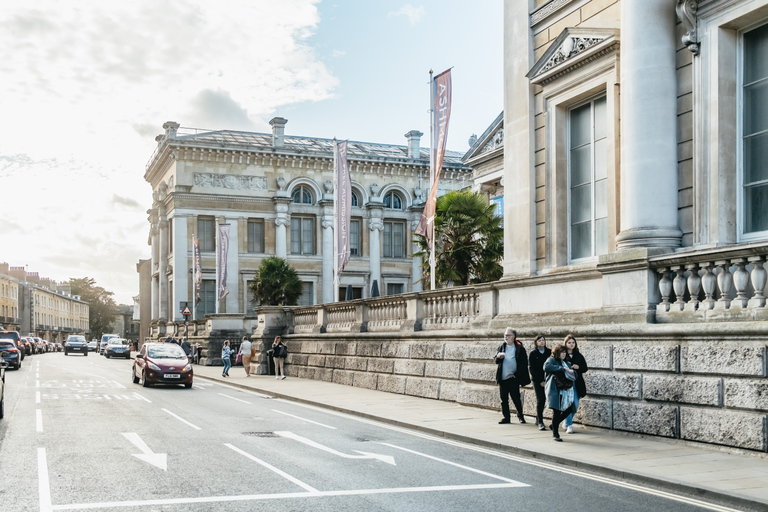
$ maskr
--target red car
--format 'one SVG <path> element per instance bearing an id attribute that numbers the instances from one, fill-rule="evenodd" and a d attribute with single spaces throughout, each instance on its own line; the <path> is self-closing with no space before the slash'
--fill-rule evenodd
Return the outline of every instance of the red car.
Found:
<path id="1" fill-rule="evenodd" d="M 134 384 L 141 381 L 144 387 L 148 387 L 154 384 L 182 384 L 187 388 L 191 388 L 193 381 L 193 371 L 186 354 L 180 346 L 170 343 L 146 343 L 135 357 L 132 369 L 132 379 Z"/>

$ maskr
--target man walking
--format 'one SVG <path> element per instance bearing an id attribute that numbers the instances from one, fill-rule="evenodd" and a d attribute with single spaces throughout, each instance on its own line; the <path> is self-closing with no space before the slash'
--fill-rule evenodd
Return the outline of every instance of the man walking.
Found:
<path id="1" fill-rule="evenodd" d="M 500 395 L 503 418 L 499 423 L 506 424 L 511 422 L 509 403 L 510 396 L 515 406 L 519 423 L 525 424 L 520 393 L 520 386 L 525 386 L 531 382 L 528 367 L 528 359 L 524 347 L 516 338 L 516 331 L 509 327 L 505 329 L 504 341 L 497 351 L 493 361 L 497 364 L 496 380 L 500 390 Z"/>

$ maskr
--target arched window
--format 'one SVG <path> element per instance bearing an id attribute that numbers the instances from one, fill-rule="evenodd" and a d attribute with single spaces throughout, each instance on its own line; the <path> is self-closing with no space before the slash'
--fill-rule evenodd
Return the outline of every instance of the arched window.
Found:
<path id="1" fill-rule="evenodd" d="M 384 202 L 385 208 L 392 209 L 401 210 L 403 209 L 402 200 L 398 194 L 394 192 L 388 192 L 384 197 Z"/>
<path id="2" fill-rule="evenodd" d="M 355 207 L 359 206 L 359 199 L 358 194 L 354 191 L 353 190 L 351 200 L 351 204 L 354 208 Z"/>
<path id="3" fill-rule="evenodd" d="M 295 188 L 292 195 L 292 202 L 300 204 L 311 204 L 313 203 L 311 190 L 307 187 L 302 185 Z"/>

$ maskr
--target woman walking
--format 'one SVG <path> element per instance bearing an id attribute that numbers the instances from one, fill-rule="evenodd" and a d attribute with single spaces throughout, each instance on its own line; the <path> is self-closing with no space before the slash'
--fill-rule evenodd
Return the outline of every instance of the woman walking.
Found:
<path id="1" fill-rule="evenodd" d="M 566 433 L 573 434 L 573 419 L 575 414 L 578 410 L 580 399 L 586 396 L 586 386 L 582 375 L 588 371 L 588 367 L 585 359 L 580 352 L 575 338 L 572 334 L 568 334 L 564 339 L 564 343 L 567 350 L 566 362 L 570 363 L 572 369 L 576 372 L 575 391 L 573 409 L 571 414 L 565 419 Z"/>
<path id="2" fill-rule="evenodd" d="M 575 373 L 565 359 L 567 355 L 567 350 L 564 345 L 557 344 L 552 350 L 552 356 L 547 359 L 544 366 L 546 380 L 547 406 L 553 410 L 553 419 L 550 427 L 555 441 L 562 442 L 559 433 L 559 425 L 568 415 L 571 411 L 575 394 L 573 384 L 576 378 Z"/>
<path id="3" fill-rule="evenodd" d="M 546 429 L 543 419 L 543 412 L 546 405 L 545 383 L 546 379 L 544 371 L 544 362 L 551 356 L 551 351 L 546 345 L 546 339 L 544 335 L 538 334 L 534 341 L 534 348 L 529 355 L 529 364 L 532 383 L 536 395 L 537 403 L 537 425 L 540 431 Z"/>
<path id="4" fill-rule="evenodd" d="M 275 371 L 276 379 L 286 379 L 284 366 L 287 355 L 287 347 L 282 342 L 281 336 L 278 336 L 274 339 L 272 348 L 273 352 L 273 357 L 275 364 Z"/>
<path id="5" fill-rule="evenodd" d="M 232 364 L 231 360 L 231 356 L 233 352 L 231 348 L 230 349 L 230 344 L 229 340 L 225 340 L 222 350 L 221 356 L 224 366 L 223 373 L 222 371 L 222 376 L 229 377 L 229 370 Z"/>
<path id="6" fill-rule="evenodd" d="M 252 345 L 250 341 L 247 336 L 243 336 L 240 347 L 240 351 L 242 359 L 242 363 L 246 374 L 246 378 L 250 376 L 250 363 L 252 351 Z"/>

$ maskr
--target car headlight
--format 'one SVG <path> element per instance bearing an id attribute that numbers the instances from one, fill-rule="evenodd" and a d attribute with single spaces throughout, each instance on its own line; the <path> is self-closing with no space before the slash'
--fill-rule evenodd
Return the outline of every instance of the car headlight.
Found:
<path id="1" fill-rule="evenodd" d="M 192 369 L 192 365 L 190 364 L 188 364 L 184 367 L 183 371 L 191 371 Z"/>
<path id="2" fill-rule="evenodd" d="M 149 368 L 156 371 L 161 371 L 160 367 L 151 362 L 148 362 L 148 368 Z"/>

